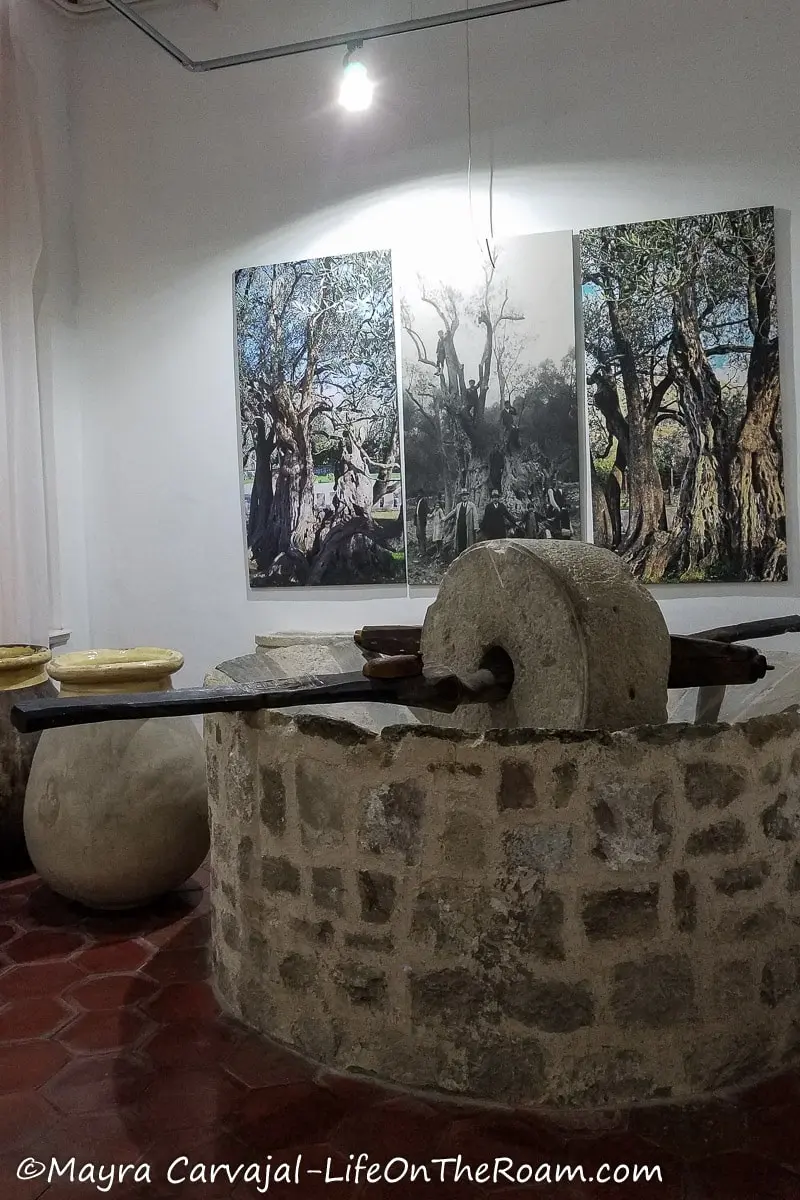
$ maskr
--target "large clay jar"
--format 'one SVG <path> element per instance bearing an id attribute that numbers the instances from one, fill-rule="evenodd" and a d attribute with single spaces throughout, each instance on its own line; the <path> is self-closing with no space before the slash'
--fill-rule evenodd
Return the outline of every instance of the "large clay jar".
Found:
<path id="1" fill-rule="evenodd" d="M 204 860 L 209 848 L 207 789 L 202 739 L 189 717 L 112 722 L 49 730 L 42 735 L 30 776 L 24 811 L 24 827 L 30 857 L 43 880 L 60 895 L 100 910 L 138 907 L 184 882 Z M 59 656 L 49 667 L 50 676 L 60 681 L 62 697 L 171 690 L 171 677 L 184 663 L 176 651 L 148 648 L 101 650 Z"/>
<path id="2" fill-rule="evenodd" d="M 0 650 L 0 877 L 29 865 L 23 830 L 23 809 L 26 787 L 39 735 L 19 734 L 10 723 L 10 710 L 19 698 L 54 696 L 56 690 L 46 671 L 52 654 L 48 648 L 28 645 L 1 645 Z"/>

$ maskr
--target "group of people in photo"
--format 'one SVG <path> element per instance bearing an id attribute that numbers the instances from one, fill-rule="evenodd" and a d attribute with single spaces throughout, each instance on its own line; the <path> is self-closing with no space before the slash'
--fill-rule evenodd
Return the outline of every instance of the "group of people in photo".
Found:
<path id="1" fill-rule="evenodd" d="M 561 486 L 553 482 L 540 497 L 532 488 L 524 502 L 515 513 L 505 503 L 498 488 L 492 488 L 481 513 L 466 489 L 461 489 L 449 512 L 443 495 L 431 497 L 424 493 L 418 494 L 414 509 L 414 527 L 420 556 L 449 562 L 476 542 L 513 537 L 532 539 L 548 539 L 569 540 L 572 535 L 571 513 L 568 501 Z"/>

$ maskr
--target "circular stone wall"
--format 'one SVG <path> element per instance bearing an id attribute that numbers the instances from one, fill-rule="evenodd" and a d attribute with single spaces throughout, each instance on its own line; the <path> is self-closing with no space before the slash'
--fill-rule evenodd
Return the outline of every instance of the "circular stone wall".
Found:
<path id="1" fill-rule="evenodd" d="M 323 718 L 266 713 L 207 719 L 206 733 L 212 821 L 213 972 L 220 1001 L 243 1022 L 337 1069 L 370 1073 L 397 1084 L 506 1103 L 603 1106 L 661 1097 L 686 1097 L 744 1083 L 800 1059 L 800 715 L 793 711 L 731 727 L 666 726 L 612 734 L 503 731 L 475 735 L 423 726 L 397 727 L 377 734 Z"/>

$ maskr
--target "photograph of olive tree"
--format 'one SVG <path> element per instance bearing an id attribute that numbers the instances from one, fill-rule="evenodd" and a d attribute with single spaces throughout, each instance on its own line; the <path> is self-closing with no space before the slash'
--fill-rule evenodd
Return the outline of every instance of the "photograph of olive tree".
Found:
<path id="1" fill-rule="evenodd" d="M 234 278 L 242 473 L 250 587 L 257 588 L 297 586 L 405 583 L 404 519 L 391 254 L 386 250 L 238 270 Z"/>
<path id="2" fill-rule="evenodd" d="M 761 208 L 586 230 L 580 236 L 595 542 L 616 551 L 645 583 L 787 580 L 786 515 L 783 468 L 779 347 L 776 289 L 774 209 Z"/>
<path id="3" fill-rule="evenodd" d="M 565 232 L 510 239 L 486 250 L 468 239 L 395 258 L 396 286 L 400 296 L 405 469 L 407 487 L 408 575 L 411 584 L 436 585 L 450 562 L 476 541 L 510 537 L 567 539 L 580 536 L 579 429 L 575 360 L 575 308 L 572 234 Z"/>

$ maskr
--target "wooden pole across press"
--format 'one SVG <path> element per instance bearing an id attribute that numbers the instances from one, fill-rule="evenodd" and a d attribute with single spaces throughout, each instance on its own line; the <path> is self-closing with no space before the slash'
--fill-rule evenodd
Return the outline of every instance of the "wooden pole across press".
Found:
<path id="1" fill-rule="evenodd" d="M 251 711 L 298 706 L 372 702 L 385 703 L 451 713 L 461 704 L 492 701 L 505 698 L 514 679 L 502 672 L 483 670 L 461 677 L 447 670 L 434 667 L 422 670 L 414 663 L 412 672 L 401 676 L 357 672 L 305 677 L 219 687 L 180 689 L 164 692 L 60 698 L 44 700 L 19 700 L 10 711 L 11 722 L 19 732 L 37 732 L 53 728 L 109 721 Z"/>
<path id="2" fill-rule="evenodd" d="M 354 640 L 367 658 L 363 671 L 238 685 L 159 692 L 17 701 L 10 713 L 12 724 L 21 732 L 37 732 L 52 728 L 110 721 L 206 714 L 354 702 L 386 703 L 450 713 L 463 704 L 498 702 L 507 696 L 513 683 L 513 665 L 501 653 L 488 667 L 462 677 L 444 667 L 424 664 L 420 654 L 422 630 L 419 626 L 364 627 L 354 633 Z M 713 630 L 700 637 L 671 637 L 672 657 L 668 684 L 669 688 L 718 687 L 756 683 L 771 669 L 762 654 L 752 647 L 733 644 L 745 636 L 768 637 L 800 629 L 800 617 L 789 617 Z"/>

